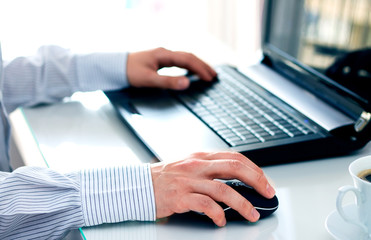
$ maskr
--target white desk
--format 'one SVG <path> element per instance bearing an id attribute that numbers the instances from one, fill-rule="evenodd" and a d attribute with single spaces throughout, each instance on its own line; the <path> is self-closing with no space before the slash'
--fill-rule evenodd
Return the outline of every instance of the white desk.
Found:
<path id="1" fill-rule="evenodd" d="M 227 239 L 248 239 L 321 240 L 332 239 L 331 235 L 326 231 L 325 224 L 326 217 L 334 210 L 337 190 L 340 186 L 353 183 L 348 173 L 348 165 L 355 159 L 362 156 L 371 154 L 371 143 L 354 155 L 306 162 L 264 167 L 263 169 L 275 185 L 280 202 L 280 206 L 275 214 L 254 224 L 243 222 L 228 223 L 225 227 L 219 228 L 212 224 L 186 221 L 170 218 L 153 223 L 143 222 L 128 222 L 116 224 L 111 224 L 81 229 L 87 239 L 128 239 L 132 240 L 141 239 L 157 240 L 214 239 L 222 240 Z M 65 172 L 86 167 L 95 167 L 121 164 L 131 161 L 138 161 L 149 162 L 154 161 L 152 157 L 118 118 L 111 105 L 101 92 L 83 94 L 68 102 L 14 112 L 11 117 L 12 123 L 15 131 L 13 138 L 26 165 L 33 165 L 46 166 L 40 151 L 50 167 Z M 353 198 L 349 196 L 344 202 L 353 202 Z"/>

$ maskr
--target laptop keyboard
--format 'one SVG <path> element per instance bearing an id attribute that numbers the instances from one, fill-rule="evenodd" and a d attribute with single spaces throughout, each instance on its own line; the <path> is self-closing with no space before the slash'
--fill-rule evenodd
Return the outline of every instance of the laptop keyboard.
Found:
<path id="1" fill-rule="evenodd" d="M 178 96 L 182 102 L 203 121 L 215 132 L 231 146 L 235 146 L 265 142 L 281 139 L 290 138 L 311 134 L 314 132 L 283 111 L 273 105 L 253 91 L 241 81 L 238 81 L 226 72 L 220 71 L 218 75 L 219 80 L 210 87 L 184 92 Z"/>

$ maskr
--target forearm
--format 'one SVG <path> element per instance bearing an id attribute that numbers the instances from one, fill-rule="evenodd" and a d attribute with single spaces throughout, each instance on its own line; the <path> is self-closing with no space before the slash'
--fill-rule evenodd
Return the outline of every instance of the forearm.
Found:
<path id="1" fill-rule="evenodd" d="M 32 57 L 20 57 L 4 64 L 3 92 L 4 102 L 9 113 L 19 106 L 28 106 L 40 103 L 49 103 L 61 100 L 77 91 L 110 90 L 123 88 L 128 85 L 126 74 L 126 69 L 127 53 L 97 53 L 86 55 L 76 55 L 65 49 L 54 46 L 46 46 L 39 49 L 38 54 Z"/>
<path id="2" fill-rule="evenodd" d="M 1 201 L 0 210 L 0 239 L 14 239 L 33 238 L 46 239 L 48 237 L 56 239 L 71 229 L 80 227 L 84 225 L 84 221 L 79 193 L 80 186 L 77 175 L 65 176 L 49 169 L 26 167 L 18 169 L 12 173 L 6 173 L 0 172 L 0 197 Z"/>
<path id="3" fill-rule="evenodd" d="M 26 235 L 28 239 L 58 239 L 62 237 L 71 229 L 87 226 L 131 220 L 155 221 L 155 210 L 152 183 L 148 165 L 127 166 L 95 170 L 86 170 L 65 175 L 56 172 L 50 169 L 43 168 L 23 167 L 11 173 L 0 172 L 0 239 L 23 239 Z"/>
<path id="4" fill-rule="evenodd" d="M 91 226 L 106 223 L 111 223 L 131 220 L 148 221 L 154 221 L 156 217 L 155 201 L 149 164 L 141 164 L 139 165 L 129 165 L 122 167 L 117 167 L 104 169 L 86 170 L 82 171 L 80 176 L 81 182 L 81 192 L 83 209 L 86 226 Z"/>

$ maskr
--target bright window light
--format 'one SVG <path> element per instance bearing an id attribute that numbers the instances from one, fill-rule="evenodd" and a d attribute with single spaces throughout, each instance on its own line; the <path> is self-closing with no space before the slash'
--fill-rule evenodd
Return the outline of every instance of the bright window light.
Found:
<path id="1" fill-rule="evenodd" d="M 135 51 L 158 47 L 164 47 L 174 50 L 180 50 L 192 52 L 214 63 L 231 62 L 231 56 L 235 53 L 246 56 L 250 54 L 256 47 L 257 39 L 257 8 L 259 0 L 119 0 L 1 0 L 0 15 L 0 41 L 2 46 L 3 58 L 8 59 L 22 55 L 33 55 L 40 46 L 49 44 L 58 45 L 76 52 L 121 51 Z M 227 55 L 230 50 L 232 55 Z"/>

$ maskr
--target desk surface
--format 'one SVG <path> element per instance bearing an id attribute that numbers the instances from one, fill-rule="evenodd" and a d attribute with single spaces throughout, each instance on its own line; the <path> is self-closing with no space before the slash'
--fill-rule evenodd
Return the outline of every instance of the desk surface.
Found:
<path id="1" fill-rule="evenodd" d="M 371 154 L 370 142 L 364 149 L 350 156 L 338 157 L 298 163 L 264 167 L 263 169 L 275 186 L 280 203 L 280 207 L 275 214 L 256 223 L 238 222 L 228 223 L 224 228 L 219 228 L 212 224 L 205 222 L 195 222 L 178 218 L 169 218 L 154 222 L 128 222 L 104 225 L 81 229 L 87 240 L 96 239 L 151 239 L 175 239 L 179 240 L 186 239 L 283 239 L 287 240 L 306 239 L 315 239 L 320 240 L 333 239 L 326 229 L 325 224 L 326 218 L 335 208 L 335 204 L 338 188 L 343 185 L 352 184 L 352 180 L 348 173 L 348 165 L 354 160 L 359 157 Z M 14 129 L 14 140 L 18 147 L 26 165 L 48 166 L 63 172 L 89 167 L 96 167 L 123 164 L 129 162 L 154 162 L 153 157 L 118 118 L 111 105 L 101 92 L 76 94 L 71 100 L 53 105 L 29 109 L 18 110 L 11 115 L 11 119 Z M 352 196 L 347 196 L 345 203 L 355 202 Z M 33 144 L 25 144 L 25 141 L 33 141 Z"/>

